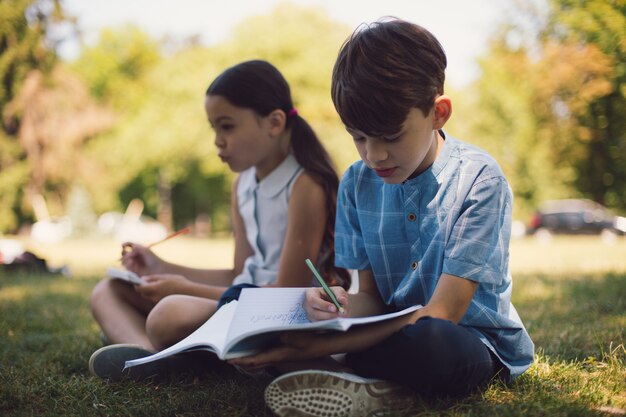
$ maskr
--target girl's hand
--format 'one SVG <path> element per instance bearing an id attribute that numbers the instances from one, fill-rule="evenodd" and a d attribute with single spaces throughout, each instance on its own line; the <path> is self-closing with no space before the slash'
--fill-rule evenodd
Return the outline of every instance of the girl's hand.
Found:
<path id="1" fill-rule="evenodd" d="M 349 316 L 348 294 L 346 290 L 338 286 L 330 287 L 338 301 L 342 307 L 342 311 L 338 311 L 338 309 L 325 292 L 323 288 L 310 288 L 306 290 L 304 304 L 303 306 L 307 314 L 307 317 L 312 321 L 318 321 L 331 319 L 339 317 L 345 317 Z"/>
<path id="2" fill-rule="evenodd" d="M 135 243 L 125 242 L 122 246 L 122 256 L 121 261 L 123 266 L 127 269 L 141 276 L 151 274 L 155 274 L 161 272 L 162 260 L 146 247 Z"/>
<path id="3" fill-rule="evenodd" d="M 135 290 L 143 297 L 150 300 L 155 303 L 159 301 L 163 298 L 169 295 L 185 293 L 184 291 L 187 286 L 191 283 L 188 279 L 181 275 L 163 274 L 159 275 L 147 275 L 142 277 L 144 284 L 135 286 Z"/>

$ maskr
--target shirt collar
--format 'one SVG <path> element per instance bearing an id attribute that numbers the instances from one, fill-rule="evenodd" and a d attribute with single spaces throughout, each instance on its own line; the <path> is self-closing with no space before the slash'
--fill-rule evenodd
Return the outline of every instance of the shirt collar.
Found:
<path id="1" fill-rule="evenodd" d="M 259 192 L 264 196 L 270 198 L 274 197 L 280 193 L 291 181 L 295 175 L 301 168 L 298 162 L 292 154 L 288 154 L 284 161 L 277 167 L 266 177 L 258 183 Z"/>
<path id="2" fill-rule="evenodd" d="M 454 139 L 441 130 L 440 132 L 444 138 L 444 143 L 437 157 L 431 166 L 417 176 L 404 182 L 403 184 L 419 184 L 425 181 L 429 181 L 432 179 L 436 178 L 445 167 L 450 157 L 451 157 L 454 146 Z"/>
<path id="3" fill-rule="evenodd" d="M 433 176 L 437 177 L 444 168 L 448 162 L 451 156 L 454 147 L 453 145 L 454 139 L 447 135 L 446 135 L 442 129 L 440 132 L 444 139 L 444 142 L 442 148 L 432 166 L 431 167 L 431 171 Z"/>

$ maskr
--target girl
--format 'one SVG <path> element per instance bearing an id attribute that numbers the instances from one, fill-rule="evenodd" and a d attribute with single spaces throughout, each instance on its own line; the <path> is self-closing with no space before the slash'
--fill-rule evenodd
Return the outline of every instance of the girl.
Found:
<path id="1" fill-rule="evenodd" d="M 124 267 L 142 276 L 145 284 L 134 287 L 118 280 L 104 279 L 94 289 L 91 300 L 93 314 L 109 341 L 119 345 L 107 346 L 95 352 L 90 360 L 90 370 L 97 376 L 112 379 L 122 376 L 123 361 L 149 354 L 156 349 L 162 349 L 189 335 L 216 311 L 218 302 L 230 285 L 237 284 L 233 292 L 246 285 L 300 287 L 310 285 L 312 277 L 304 262 L 306 258 L 317 259 L 317 264 L 335 284 L 349 286 L 347 271 L 334 268 L 334 223 L 338 178 L 327 153 L 309 125 L 294 108 L 288 84 L 279 71 L 268 62 L 255 60 L 238 64 L 228 69 L 215 79 L 206 92 L 205 109 L 208 120 L 215 132 L 215 143 L 220 158 L 231 170 L 240 174 L 233 186 L 231 210 L 235 243 L 234 268 L 225 270 L 207 270 L 191 268 L 166 262 L 143 246 L 130 243 L 124 245 L 122 260 Z"/>

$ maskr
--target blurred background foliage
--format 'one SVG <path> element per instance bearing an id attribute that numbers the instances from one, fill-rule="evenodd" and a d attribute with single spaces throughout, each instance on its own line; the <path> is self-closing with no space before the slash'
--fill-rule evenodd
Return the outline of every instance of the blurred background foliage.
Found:
<path id="1" fill-rule="evenodd" d="M 187 226 L 201 219 L 210 225 L 213 234 L 229 230 L 229 198 L 233 174 L 219 161 L 213 148 L 213 136 L 203 111 L 203 95 L 210 81 L 225 68 L 246 59 L 266 59 L 276 65 L 289 80 L 299 113 L 313 125 L 335 160 L 339 175 L 358 157 L 349 137 L 344 131 L 330 99 L 330 76 L 338 48 L 353 29 L 334 21 L 321 10 L 285 3 L 268 14 L 243 20 L 230 39 L 215 46 L 202 46 L 193 37 L 174 46 L 164 41 L 152 39 L 135 26 L 114 27 L 103 30 L 95 44 L 85 47 L 74 62 L 64 62 L 55 53 L 61 27 L 74 27 L 78 22 L 64 13 L 62 0 L 1 0 L 0 13 L 0 233 L 13 233 L 37 220 L 37 201 L 45 200 L 50 216 L 61 216 L 76 210 L 77 205 L 96 214 L 115 210 L 123 212 L 132 199 L 141 198 L 145 211 L 171 229 Z M 448 88 L 454 104 L 454 114 L 446 130 L 453 135 L 485 148 L 497 158 L 510 181 L 515 194 L 514 217 L 525 221 L 536 204 L 548 198 L 587 197 L 619 211 L 626 211 L 626 59 L 626 2 L 622 0 L 550 0 L 530 2 L 510 2 L 518 10 L 493 33 L 487 53 L 480 60 L 482 74 L 476 82 L 455 90 Z"/>

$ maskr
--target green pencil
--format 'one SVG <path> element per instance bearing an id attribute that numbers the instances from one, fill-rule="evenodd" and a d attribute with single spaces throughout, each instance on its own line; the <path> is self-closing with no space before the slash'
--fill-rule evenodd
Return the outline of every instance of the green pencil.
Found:
<path id="1" fill-rule="evenodd" d="M 313 264 L 310 259 L 306 259 L 305 261 L 307 265 L 313 273 L 316 278 L 326 293 L 337 308 L 339 312 L 343 312 L 343 308 L 336 298 L 334 294 L 330 289 Z"/>

